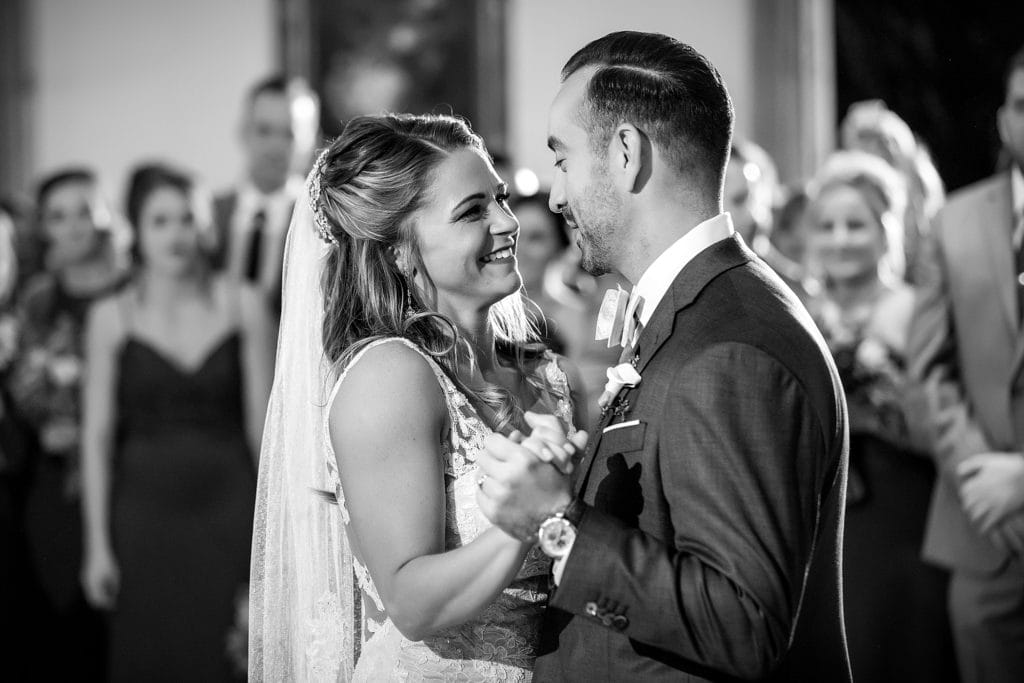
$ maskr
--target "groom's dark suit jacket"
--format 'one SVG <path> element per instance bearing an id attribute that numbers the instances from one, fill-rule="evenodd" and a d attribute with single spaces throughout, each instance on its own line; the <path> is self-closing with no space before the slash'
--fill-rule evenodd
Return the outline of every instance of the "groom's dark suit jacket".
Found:
<path id="1" fill-rule="evenodd" d="M 542 681 L 715 681 L 746 680 L 829 682 L 851 680 L 842 621 L 840 570 L 841 538 L 848 452 L 845 403 L 837 373 L 821 337 L 795 295 L 734 235 L 707 248 L 682 270 L 639 337 L 636 366 L 643 380 L 618 396 L 619 407 L 603 416 L 575 478 L 578 494 L 584 503 L 575 544 L 545 617 L 535 679 Z"/>

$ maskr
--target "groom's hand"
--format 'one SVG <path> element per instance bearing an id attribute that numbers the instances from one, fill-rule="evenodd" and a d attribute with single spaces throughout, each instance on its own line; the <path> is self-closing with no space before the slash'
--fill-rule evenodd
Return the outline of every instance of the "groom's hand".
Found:
<path id="1" fill-rule="evenodd" d="M 481 474 L 477 497 L 480 508 L 490 521 L 516 538 L 527 540 L 534 538 L 541 522 L 572 501 L 569 476 L 540 458 L 526 446 L 500 434 L 494 433 L 485 438 L 484 448 L 479 454 L 477 462 Z M 586 434 L 580 431 L 571 441 L 580 449 L 585 444 Z"/>
<path id="2" fill-rule="evenodd" d="M 577 460 L 586 444 L 587 436 L 585 432 L 578 432 L 571 438 L 567 437 L 561 422 L 552 415 L 525 411 L 524 417 L 531 430 L 529 437 L 516 430 L 508 436 L 513 441 L 522 445 L 534 453 L 536 457 L 555 466 L 566 474 L 571 474 Z"/>

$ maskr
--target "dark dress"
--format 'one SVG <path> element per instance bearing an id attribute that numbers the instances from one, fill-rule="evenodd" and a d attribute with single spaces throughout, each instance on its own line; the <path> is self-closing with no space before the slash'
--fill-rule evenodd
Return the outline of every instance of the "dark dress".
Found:
<path id="1" fill-rule="evenodd" d="M 837 325 L 837 316 L 819 316 L 819 323 L 831 347 L 846 395 L 849 413 L 850 457 L 843 558 L 844 605 L 848 647 L 854 680 L 875 683 L 945 683 L 959 680 L 945 605 L 948 574 L 921 560 L 921 547 L 936 470 L 914 436 L 908 413 L 911 403 L 905 378 L 904 360 L 897 352 L 865 333 L 867 317 L 848 319 Z"/>
<path id="2" fill-rule="evenodd" d="M 81 382 L 84 350 L 83 338 L 86 312 L 95 300 L 108 295 L 122 285 L 119 281 L 83 296 L 69 291 L 55 273 L 45 272 L 33 276 L 26 284 L 18 304 L 21 327 L 18 354 L 8 374 L 6 386 L 13 405 L 31 437 L 25 440 L 23 490 L 18 490 L 18 526 L 23 525 L 29 572 L 19 587 L 31 605 L 25 626 L 32 642 L 29 651 L 41 678 L 95 680 L 104 677 L 106 642 L 106 630 L 102 614 L 88 606 L 80 585 L 82 546 L 79 451 Z M 66 657 L 50 657 L 52 639 L 69 644 Z M 46 433 L 64 435 L 56 439 L 45 439 Z"/>
<path id="3" fill-rule="evenodd" d="M 145 341 L 129 336 L 120 353 L 117 389 L 118 431 L 111 518 L 115 554 L 121 571 L 121 587 L 111 625 L 111 674 L 114 681 L 215 681 L 236 678 L 227 653 L 228 634 L 235 622 L 236 600 L 246 594 L 256 476 L 244 433 L 240 334 L 235 331 L 218 344 L 195 371 L 184 370 Z"/>

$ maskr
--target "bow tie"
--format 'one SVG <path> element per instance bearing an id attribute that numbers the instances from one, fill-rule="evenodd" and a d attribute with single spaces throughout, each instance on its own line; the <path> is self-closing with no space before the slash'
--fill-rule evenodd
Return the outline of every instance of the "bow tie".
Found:
<path id="1" fill-rule="evenodd" d="M 640 320 L 644 299 L 639 294 L 627 292 L 620 287 L 607 290 L 602 302 L 597 319 L 595 337 L 597 341 L 606 340 L 609 348 L 617 346 L 633 346 L 642 327 Z"/>

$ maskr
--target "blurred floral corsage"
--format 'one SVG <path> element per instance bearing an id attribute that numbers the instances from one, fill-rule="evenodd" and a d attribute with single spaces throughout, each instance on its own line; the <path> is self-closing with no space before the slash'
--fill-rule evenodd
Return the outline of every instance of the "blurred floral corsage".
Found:
<path id="1" fill-rule="evenodd" d="M 876 438 L 902 450 L 910 450 L 911 442 L 906 415 L 907 386 L 904 359 L 883 340 L 867 332 L 864 320 L 861 325 L 844 324 L 837 312 L 825 308 L 821 321 L 821 327 L 837 367 L 847 401 L 850 435 Z M 848 504 L 857 504 L 869 496 L 868 484 L 861 469 L 857 453 L 855 448 L 851 453 L 848 493 Z"/>

